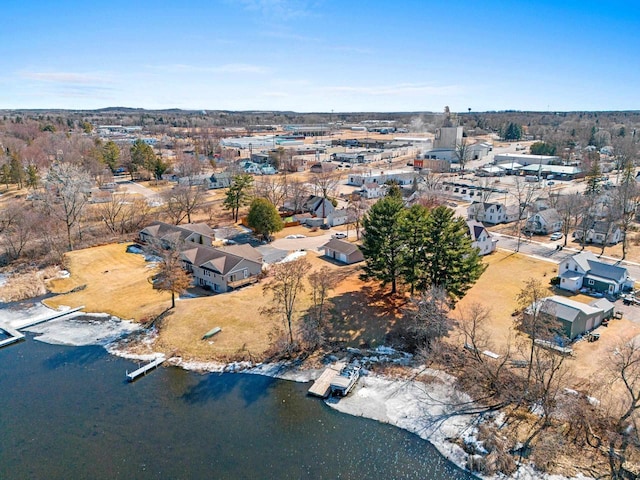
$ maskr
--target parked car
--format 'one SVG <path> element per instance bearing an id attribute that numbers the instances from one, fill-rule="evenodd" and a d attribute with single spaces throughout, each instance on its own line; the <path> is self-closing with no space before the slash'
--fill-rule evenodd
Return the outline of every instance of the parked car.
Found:
<path id="1" fill-rule="evenodd" d="M 550 236 L 550 240 L 554 241 L 559 240 L 563 238 L 563 234 L 559 232 L 555 232 Z"/>
<path id="2" fill-rule="evenodd" d="M 332 238 L 339 239 L 343 239 L 347 238 L 347 235 L 345 233 L 339 232 L 338 233 L 334 233 L 332 236 Z"/>

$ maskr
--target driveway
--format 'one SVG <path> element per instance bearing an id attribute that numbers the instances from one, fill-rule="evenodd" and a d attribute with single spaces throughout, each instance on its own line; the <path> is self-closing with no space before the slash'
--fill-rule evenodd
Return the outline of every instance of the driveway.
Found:
<path id="1" fill-rule="evenodd" d="M 161 196 L 157 192 L 146 187 L 140 184 L 134 182 L 130 180 L 121 179 L 117 179 L 116 182 L 121 189 L 127 193 L 135 194 L 143 196 L 151 206 L 157 206 L 162 205 L 163 202 Z"/>

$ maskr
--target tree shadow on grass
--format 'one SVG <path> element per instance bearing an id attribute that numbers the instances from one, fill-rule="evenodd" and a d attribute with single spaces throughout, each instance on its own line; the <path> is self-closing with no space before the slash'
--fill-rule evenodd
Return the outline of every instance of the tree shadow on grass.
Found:
<path id="1" fill-rule="evenodd" d="M 358 291 L 348 292 L 336 296 L 331 299 L 333 306 L 329 322 L 327 339 L 331 342 L 353 347 L 372 348 L 386 343 L 397 322 L 402 316 L 402 308 L 407 300 L 402 296 L 391 296 L 373 287 L 367 285 Z"/>

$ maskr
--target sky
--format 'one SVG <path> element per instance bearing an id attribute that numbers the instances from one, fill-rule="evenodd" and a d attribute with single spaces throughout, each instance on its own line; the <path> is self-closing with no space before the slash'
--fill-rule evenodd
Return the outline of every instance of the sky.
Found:
<path id="1" fill-rule="evenodd" d="M 637 0 L 524 0 L 520 1 L 476 0 L 112 0 L 105 2 L 65 0 L 4 0 L 0 41 L 0 109 L 40 108 L 91 109 L 117 106 L 148 109 L 247 110 L 291 110 L 301 112 L 371 112 L 442 111 L 446 104 L 453 112 L 505 110 L 561 111 L 590 110 L 640 110 L 640 5 Z"/>

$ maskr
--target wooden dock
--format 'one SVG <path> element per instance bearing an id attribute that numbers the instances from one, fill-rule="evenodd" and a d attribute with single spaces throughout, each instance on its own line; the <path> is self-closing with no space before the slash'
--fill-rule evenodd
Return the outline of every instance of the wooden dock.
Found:
<path id="1" fill-rule="evenodd" d="M 19 322 L 14 322 L 14 325 L 17 330 L 20 330 L 61 317 L 75 313 L 85 308 L 83 305 L 79 307 L 75 308 L 64 311 L 58 311 L 42 317 L 38 317 L 29 319 Z"/>
<path id="2" fill-rule="evenodd" d="M 145 365 L 130 373 L 127 370 L 126 375 L 127 381 L 132 382 L 140 376 L 145 374 L 149 371 L 155 368 L 163 363 L 166 359 L 163 355 L 155 359 L 149 363 Z"/>
<path id="3" fill-rule="evenodd" d="M 327 398 L 331 392 L 331 384 L 335 377 L 339 375 L 342 370 L 346 365 L 346 362 L 338 362 L 328 367 L 324 371 L 308 390 L 308 394 L 322 398 Z"/>
<path id="4" fill-rule="evenodd" d="M 17 342 L 23 340 L 25 336 L 18 331 L 8 326 L 0 326 L 0 330 L 6 333 L 10 337 L 1 341 L 0 342 L 0 348 L 4 347 Z"/>

